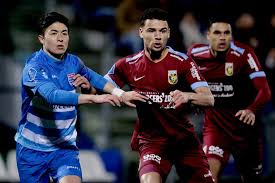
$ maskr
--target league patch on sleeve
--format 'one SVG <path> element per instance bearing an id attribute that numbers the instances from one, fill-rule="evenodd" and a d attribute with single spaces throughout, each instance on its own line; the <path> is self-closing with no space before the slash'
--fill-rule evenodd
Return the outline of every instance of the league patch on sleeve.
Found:
<path id="1" fill-rule="evenodd" d="M 30 81 L 34 81 L 36 76 L 37 72 L 34 68 L 30 68 L 28 71 L 28 74 Z"/>

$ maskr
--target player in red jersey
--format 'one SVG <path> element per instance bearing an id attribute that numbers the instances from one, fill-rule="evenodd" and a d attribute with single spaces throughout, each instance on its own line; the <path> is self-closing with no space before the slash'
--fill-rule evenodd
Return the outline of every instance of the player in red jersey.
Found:
<path id="1" fill-rule="evenodd" d="M 170 33 L 167 13 L 160 9 L 154 8 L 146 10 L 141 18 L 139 33 L 144 43 L 144 50 L 121 59 L 116 62 L 105 77 L 108 78 L 120 88 L 127 84 L 131 90 L 136 91 L 146 96 L 150 99 L 148 103 L 138 102 L 136 104 L 138 119 L 135 127 L 131 145 L 133 149 L 138 151 L 140 156 L 139 176 L 142 183 L 158 183 L 165 182 L 167 175 L 174 164 L 182 182 L 191 183 L 213 183 L 213 180 L 206 157 L 203 152 L 201 144 L 195 135 L 193 127 L 188 118 L 186 109 L 189 103 L 204 106 L 213 106 L 214 99 L 206 82 L 199 72 L 196 65 L 191 58 L 184 54 L 173 50 L 172 48 L 166 46 Z"/>
<path id="2" fill-rule="evenodd" d="M 203 136 L 204 144 L 204 149 L 209 161 L 211 171 L 216 183 L 228 161 L 230 154 L 233 155 L 237 168 L 241 175 L 242 181 L 246 183 L 259 183 L 262 170 L 262 163 L 263 149 L 260 118 L 259 112 L 266 103 L 271 97 L 270 91 L 265 74 L 253 50 L 249 47 L 240 43 L 233 41 L 231 25 L 225 18 L 220 17 L 218 18 L 213 18 L 209 26 L 207 37 L 209 41 L 209 45 L 199 44 L 193 45 L 188 51 L 188 55 L 194 59 L 198 66 L 200 71 L 207 81 L 215 98 L 215 106 L 212 108 L 207 108 L 205 112 Z"/>

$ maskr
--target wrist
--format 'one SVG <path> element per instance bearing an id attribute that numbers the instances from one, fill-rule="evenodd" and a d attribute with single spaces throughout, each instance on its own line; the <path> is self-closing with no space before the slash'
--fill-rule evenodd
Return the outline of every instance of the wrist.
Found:
<path id="1" fill-rule="evenodd" d="M 114 88 L 111 93 L 111 94 L 116 96 L 121 97 L 125 91 L 118 88 Z"/>

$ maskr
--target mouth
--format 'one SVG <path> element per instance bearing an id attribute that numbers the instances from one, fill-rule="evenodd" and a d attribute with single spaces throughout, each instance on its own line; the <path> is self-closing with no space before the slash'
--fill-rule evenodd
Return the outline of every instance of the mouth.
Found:
<path id="1" fill-rule="evenodd" d="M 57 45 L 57 48 L 60 49 L 64 50 L 65 46 L 64 48 L 64 45 Z"/>
<path id="2" fill-rule="evenodd" d="M 218 49 L 226 49 L 227 46 L 226 43 L 219 43 L 218 45 Z"/>
<path id="3" fill-rule="evenodd" d="M 153 46 L 154 48 L 158 49 L 162 48 L 162 44 L 160 43 L 154 43 Z"/>

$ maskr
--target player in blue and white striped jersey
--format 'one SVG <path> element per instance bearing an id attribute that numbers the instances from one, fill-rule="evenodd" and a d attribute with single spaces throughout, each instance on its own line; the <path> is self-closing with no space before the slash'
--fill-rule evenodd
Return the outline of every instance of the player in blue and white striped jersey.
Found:
<path id="1" fill-rule="evenodd" d="M 95 103 L 110 103 L 115 106 L 120 106 L 120 101 L 130 106 L 136 106 L 130 101 L 137 100 L 144 101 L 145 97 L 135 92 L 124 92 L 123 90 L 116 88 L 103 77 L 84 65 L 80 58 L 72 54 L 67 53 L 69 38 L 69 28 L 68 19 L 59 13 L 51 12 L 41 18 L 38 39 L 42 45 L 42 49 L 34 53 L 27 61 L 23 71 L 22 84 L 22 116 L 15 138 L 17 145 L 17 162 L 20 179 L 21 182 L 34 182 L 45 183 L 49 181 L 50 177 L 56 182 L 70 182 L 81 183 L 81 170 L 78 157 L 78 150 L 76 146 L 76 140 L 77 134 L 75 126 L 77 119 L 77 115 L 76 106 L 80 104 Z M 96 89 L 114 95 L 106 94 L 99 95 L 87 94 L 80 94 L 76 93 L 76 87 L 80 86 L 87 89 L 91 88 L 91 84 Z"/>

